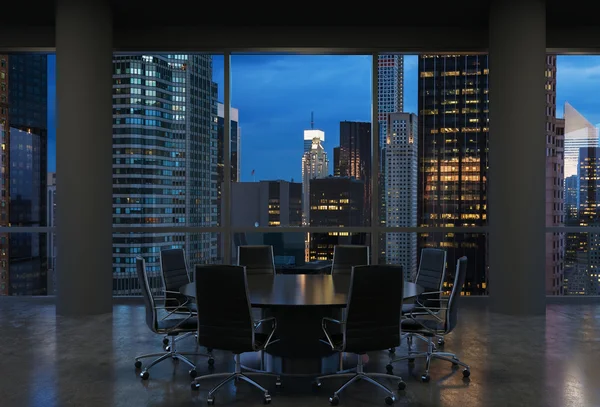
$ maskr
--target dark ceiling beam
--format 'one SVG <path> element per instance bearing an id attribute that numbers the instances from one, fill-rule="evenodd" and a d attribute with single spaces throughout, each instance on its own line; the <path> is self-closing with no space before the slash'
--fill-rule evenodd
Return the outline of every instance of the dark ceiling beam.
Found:
<path id="1" fill-rule="evenodd" d="M 159 52 L 169 50 L 180 52 L 216 52 L 220 51 L 273 52 L 344 53 L 397 52 L 411 53 L 428 52 L 484 52 L 487 48 L 488 31 L 486 27 L 467 28 L 455 27 L 425 27 L 421 26 L 409 27 L 388 26 L 368 27 L 364 26 L 344 27 L 234 27 L 226 28 L 190 26 L 184 27 L 145 27 L 116 28 L 114 33 L 115 49 L 122 52 L 141 51 Z"/>

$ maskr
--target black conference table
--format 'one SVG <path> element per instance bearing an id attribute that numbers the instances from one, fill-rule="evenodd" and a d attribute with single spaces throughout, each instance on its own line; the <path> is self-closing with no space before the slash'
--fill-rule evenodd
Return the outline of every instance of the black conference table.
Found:
<path id="1" fill-rule="evenodd" d="M 321 326 L 322 318 L 326 316 L 340 318 L 341 310 L 346 307 L 350 278 L 349 274 L 328 275 L 318 274 L 295 274 L 251 275 L 247 277 L 251 307 L 265 309 L 267 315 L 277 317 L 277 328 L 273 339 L 279 339 L 267 347 L 265 352 L 273 357 L 270 364 L 271 370 L 283 374 L 300 374 L 321 373 L 325 370 L 324 363 L 327 359 L 332 359 L 329 364 L 337 365 L 335 355 L 330 346 L 321 340 L 324 336 Z M 403 300 L 413 299 L 423 292 L 423 288 L 412 282 L 404 282 Z M 191 298 L 196 296 L 195 282 L 182 286 L 179 292 Z"/>

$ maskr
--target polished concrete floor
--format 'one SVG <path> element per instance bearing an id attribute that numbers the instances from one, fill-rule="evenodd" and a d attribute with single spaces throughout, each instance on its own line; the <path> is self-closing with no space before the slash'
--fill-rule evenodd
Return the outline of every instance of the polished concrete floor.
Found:
<path id="1" fill-rule="evenodd" d="M 207 387 L 216 383 L 208 381 L 199 391 L 191 391 L 187 365 L 168 360 L 153 368 L 149 381 L 141 381 L 133 365 L 135 354 L 161 351 L 161 337 L 151 334 L 145 325 L 143 307 L 138 305 L 115 305 L 113 314 L 82 319 L 56 318 L 53 304 L 46 300 L 19 298 L 2 298 L 0 302 L 0 401 L 1 407 L 108 406 L 206 406 Z M 460 370 L 453 370 L 449 363 L 433 361 L 430 383 L 419 381 L 423 366 L 418 360 L 412 369 L 405 361 L 396 365 L 394 373 L 401 375 L 407 383 L 406 390 L 398 393 L 397 406 L 434 406 L 489 407 L 498 406 L 587 407 L 600 406 L 600 305 L 548 305 L 546 317 L 509 317 L 489 313 L 484 307 L 471 305 L 461 308 L 459 326 L 446 340 L 445 350 L 454 352 L 471 367 L 471 379 L 464 380 Z M 283 389 L 277 390 L 273 379 L 258 380 L 271 390 L 273 406 L 328 406 L 328 397 L 342 382 L 338 380 L 325 382 L 319 391 L 312 391 L 310 379 L 283 377 Z M 340 395 L 340 406 L 384 406 L 384 393 L 365 382 L 359 382 Z M 242 382 L 236 386 L 232 384 L 217 393 L 216 405 L 252 406 L 262 404 L 261 393 Z M 373 352 L 364 370 L 384 372 L 388 357 L 387 352 Z M 234 363 L 230 353 L 216 352 L 215 371 L 231 371 Z M 193 337 L 180 341 L 179 350 L 195 350 Z M 206 361 L 201 358 L 198 363 L 199 374 L 209 373 Z M 355 358 L 347 358 L 348 367 Z M 397 352 L 405 351 L 405 343 Z"/>

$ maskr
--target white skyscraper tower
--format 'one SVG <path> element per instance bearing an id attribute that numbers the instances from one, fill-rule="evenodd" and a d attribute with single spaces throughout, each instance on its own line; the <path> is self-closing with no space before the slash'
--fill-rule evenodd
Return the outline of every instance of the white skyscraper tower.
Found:
<path id="1" fill-rule="evenodd" d="M 388 132 L 385 145 L 386 152 L 385 175 L 386 205 L 386 226 L 391 227 L 417 227 L 417 187 L 418 165 L 418 128 L 417 115 L 410 113 L 390 113 L 388 117 L 387 126 Z M 386 244 L 386 259 L 388 264 L 397 264 L 402 265 L 406 279 L 410 279 L 416 272 L 417 264 L 417 238 L 416 233 L 387 233 Z"/>
<path id="2" fill-rule="evenodd" d="M 564 179 L 577 174 L 579 158 L 579 149 L 583 147 L 598 147 L 599 138 L 597 128 L 593 125 L 582 115 L 568 103 L 565 103 L 564 110 L 565 127 L 564 146 Z"/>
<path id="3" fill-rule="evenodd" d="M 321 143 L 321 140 L 318 136 L 312 139 L 311 149 L 309 151 L 305 152 L 302 158 L 302 172 L 303 212 L 303 225 L 308 226 L 310 223 L 309 217 L 310 209 L 310 193 L 309 188 L 311 179 L 320 178 L 324 178 L 328 176 L 328 160 L 327 155 Z"/>
<path id="4" fill-rule="evenodd" d="M 384 148 L 387 132 L 387 118 L 390 113 L 402 112 L 404 110 L 403 101 L 403 55 L 378 55 L 378 116 L 380 140 L 380 146 Z"/>

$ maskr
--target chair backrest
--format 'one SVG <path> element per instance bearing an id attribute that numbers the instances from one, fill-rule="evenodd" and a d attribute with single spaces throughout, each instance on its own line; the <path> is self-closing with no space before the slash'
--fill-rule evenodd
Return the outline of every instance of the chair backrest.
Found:
<path id="1" fill-rule="evenodd" d="M 275 267 L 273 251 L 273 247 L 270 245 L 247 245 L 238 247 L 238 266 L 244 266 L 248 275 L 261 274 L 268 274 L 275 275 Z"/>
<path id="2" fill-rule="evenodd" d="M 395 265 L 366 265 L 353 267 L 345 316 L 344 347 L 349 352 L 362 352 L 386 349 L 400 346 L 400 324 L 404 279 L 402 267 Z"/>
<path id="3" fill-rule="evenodd" d="M 157 332 L 157 313 L 155 303 L 148 280 L 145 264 L 145 260 L 141 257 L 137 255 L 136 260 L 136 268 L 140 289 L 144 300 L 146 321 L 147 325 L 153 332 Z"/>
<path id="4" fill-rule="evenodd" d="M 254 350 L 254 330 L 248 291 L 246 271 L 243 266 L 221 265 L 197 265 L 195 273 L 196 298 L 198 321 L 198 343 L 202 346 L 215 349 L 228 350 L 235 352 L 248 352 Z"/>
<path id="5" fill-rule="evenodd" d="M 369 247 L 362 245 L 336 245 L 334 248 L 332 270 L 332 274 L 351 274 L 353 266 L 361 266 L 370 264 Z"/>
<path id="6" fill-rule="evenodd" d="M 163 283 L 166 290 L 171 291 L 177 291 L 184 285 L 190 283 L 190 276 L 188 272 L 185 256 L 185 252 L 183 248 L 177 248 L 175 249 L 165 249 L 160 252 L 160 258 Z"/>
<path id="7" fill-rule="evenodd" d="M 421 250 L 421 257 L 415 283 L 424 288 L 424 292 L 441 291 L 445 277 L 446 263 L 446 251 L 441 249 L 429 248 L 425 248 Z"/>
<path id="8" fill-rule="evenodd" d="M 467 257 L 465 256 L 459 258 L 457 262 L 453 286 L 448 302 L 446 314 L 444 330 L 448 333 L 452 331 L 456 327 L 458 320 L 458 303 L 461 296 L 461 292 L 465 281 L 467 270 Z"/>

